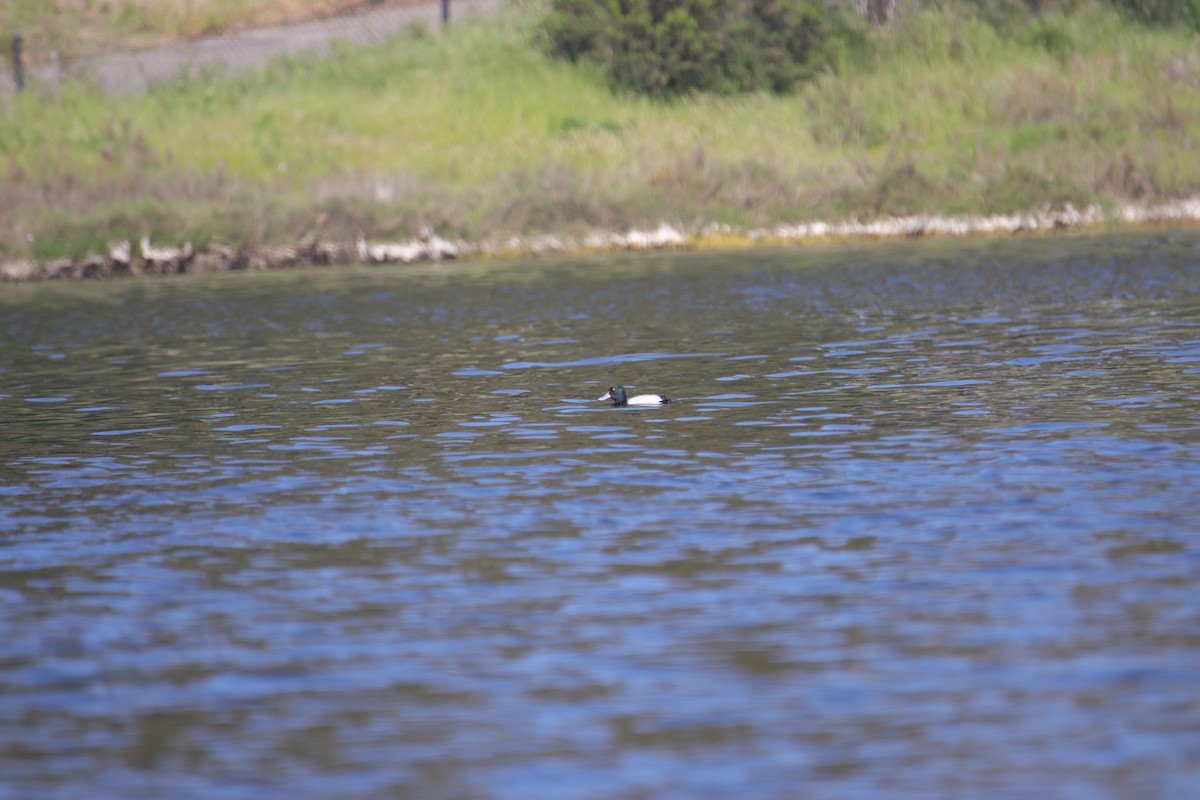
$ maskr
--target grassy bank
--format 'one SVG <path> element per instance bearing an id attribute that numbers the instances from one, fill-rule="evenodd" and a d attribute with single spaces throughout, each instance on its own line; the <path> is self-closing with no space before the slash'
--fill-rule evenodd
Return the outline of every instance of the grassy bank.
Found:
<path id="1" fill-rule="evenodd" d="M 843 51 L 836 67 L 793 96 L 693 97 L 666 103 L 613 94 L 590 69 L 548 60 L 534 45 L 538 7 L 523 6 L 480 23 L 455 25 L 444 35 L 415 30 L 401 41 L 373 48 L 342 49 L 326 60 L 290 59 L 250 78 L 182 81 L 118 101 L 81 87 L 0 100 L 0 257 L 81 257 L 119 239 L 255 245 L 317 237 L 333 240 L 405 238 L 428 226 L 444 237 L 476 241 L 510 236 L 654 226 L 660 219 L 688 229 L 715 222 L 742 229 L 818 219 L 868 219 L 897 214 L 996 214 L 1046 207 L 1156 203 L 1200 193 L 1200 41 L 1189 31 L 1134 27 L 1103 6 L 1083 3 L 1075 14 L 1024 18 L 1000 29 L 957 10 L 910 10 L 891 26 L 869 31 L 866 46 Z"/>

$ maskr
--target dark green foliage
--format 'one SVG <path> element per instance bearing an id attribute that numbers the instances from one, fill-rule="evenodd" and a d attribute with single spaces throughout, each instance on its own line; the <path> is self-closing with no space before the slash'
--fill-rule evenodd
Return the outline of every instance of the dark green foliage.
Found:
<path id="1" fill-rule="evenodd" d="M 1141 22 L 1159 25 L 1179 25 L 1188 27 L 1194 30 L 1200 30 L 1200 0 L 1110 0 L 1114 5 Z"/>
<path id="2" fill-rule="evenodd" d="M 696 91 L 723 93 L 762 90 L 787 92 L 822 66 L 831 25 L 825 5 L 819 0 L 554 0 L 552 11 L 541 28 L 552 55 L 574 61 L 584 59 L 598 63 L 614 86 L 660 97 Z"/>
<path id="3" fill-rule="evenodd" d="M 1200 31 L 1200 0 L 1102 0 L 1108 4 L 1119 9 L 1132 19 L 1142 23 L 1154 25 L 1183 26 Z M 1007 28 L 1012 22 L 1048 12 L 1070 13 L 1086 4 L 1081 0 L 957 0 L 983 19 L 987 20 L 1000 28 Z M 955 0 L 933 0 L 953 4 Z"/>

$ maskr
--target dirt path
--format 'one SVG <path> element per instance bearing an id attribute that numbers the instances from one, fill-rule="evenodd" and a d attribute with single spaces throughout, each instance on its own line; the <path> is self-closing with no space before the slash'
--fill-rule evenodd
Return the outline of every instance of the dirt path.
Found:
<path id="1" fill-rule="evenodd" d="M 81 59 L 72 63 L 41 66 L 27 70 L 31 85 L 56 86 L 67 80 L 77 77 L 90 81 L 106 92 L 113 94 L 143 91 L 152 85 L 184 74 L 195 73 L 237 74 L 262 67 L 279 56 L 304 52 L 323 54 L 335 40 L 358 44 L 373 44 L 402 33 L 415 23 L 436 31 L 441 25 L 441 0 L 414 0 L 410 4 L 328 19 L 267 27 L 191 42 L 182 42 L 157 48 Z M 451 22 L 498 13 L 505 0 L 450 0 Z M 5 75 L 0 91 L 12 91 L 11 76 Z"/>

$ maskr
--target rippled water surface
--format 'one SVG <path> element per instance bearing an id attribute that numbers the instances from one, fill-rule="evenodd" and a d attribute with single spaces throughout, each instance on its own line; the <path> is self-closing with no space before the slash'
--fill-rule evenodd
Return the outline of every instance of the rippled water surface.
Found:
<path id="1" fill-rule="evenodd" d="M 1171 232 L 1135 236 L 891 245 L 513 264 L 337 270 L 0 288 L 0 798 L 374 798 L 558 800 L 633 798 L 1191 798 L 1200 780 L 1200 235 Z M 615 409 L 594 400 L 612 383 L 677 398 L 661 409 Z"/>

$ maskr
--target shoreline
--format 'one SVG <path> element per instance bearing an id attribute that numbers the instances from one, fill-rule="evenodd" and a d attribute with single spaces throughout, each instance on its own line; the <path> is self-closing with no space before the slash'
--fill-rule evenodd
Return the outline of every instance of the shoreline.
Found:
<path id="1" fill-rule="evenodd" d="M 444 239 L 428 231 L 413 239 L 393 242 L 332 242 L 313 237 L 293 245 L 232 246 L 223 244 L 156 246 L 146 236 L 136 245 L 125 240 L 111 244 L 107 253 L 94 253 L 80 259 L 62 258 L 43 262 L 27 259 L 0 262 L 0 283 L 13 283 L 269 270 L 301 267 L 526 258 L 537 256 L 673 250 L 702 251 L 815 242 L 1010 235 L 1092 230 L 1104 227 L 1123 228 L 1200 223 L 1200 196 L 1149 206 L 1125 205 L 1109 213 L 1094 205 L 1080 211 L 1072 206 L 1015 214 L 984 216 L 943 216 L 927 214 L 862 221 L 783 223 L 767 228 L 740 230 L 715 222 L 688 231 L 661 221 L 654 229 L 590 233 L 580 237 L 543 234 L 472 243 Z"/>

